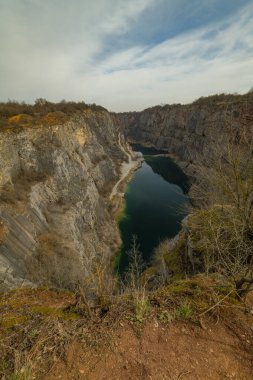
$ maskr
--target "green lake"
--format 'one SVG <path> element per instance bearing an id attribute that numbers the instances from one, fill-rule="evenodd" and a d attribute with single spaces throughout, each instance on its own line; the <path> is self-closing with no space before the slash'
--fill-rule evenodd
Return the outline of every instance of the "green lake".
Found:
<path id="1" fill-rule="evenodd" d="M 128 267 L 129 261 L 127 252 L 130 251 L 133 235 L 137 236 L 138 242 L 145 262 L 148 263 L 152 257 L 154 249 L 162 240 L 174 237 L 179 231 L 181 227 L 181 221 L 187 214 L 187 206 L 189 206 L 189 200 L 187 196 L 187 192 L 189 185 L 188 178 L 173 160 L 167 156 L 159 155 L 164 152 L 149 148 L 142 147 L 138 145 L 133 145 L 133 150 L 142 153 L 144 160 L 141 167 L 136 171 L 128 185 L 124 196 L 125 200 L 125 209 L 119 221 L 119 225 L 122 241 L 123 242 L 118 260 L 117 271 L 122 274 Z"/>

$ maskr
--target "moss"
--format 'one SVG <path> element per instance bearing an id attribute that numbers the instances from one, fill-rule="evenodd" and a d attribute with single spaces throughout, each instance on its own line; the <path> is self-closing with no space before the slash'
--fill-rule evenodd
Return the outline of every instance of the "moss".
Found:
<path id="1" fill-rule="evenodd" d="M 164 251 L 162 254 L 163 257 L 170 274 L 170 277 L 174 280 L 178 280 L 183 278 L 184 277 L 182 265 L 182 260 L 181 260 L 184 253 L 185 243 L 185 233 L 181 232 L 178 236 L 178 240 L 175 242 L 171 242 L 173 243 L 169 246 L 165 247 Z"/>
<path id="2" fill-rule="evenodd" d="M 62 312 L 62 313 L 61 317 L 65 320 L 71 320 L 76 319 L 80 317 L 80 314 L 73 312 Z"/>
<path id="3" fill-rule="evenodd" d="M 197 314 L 209 309 L 209 307 L 224 299 L 221 304 L 236 305 L 240 304 L 240 300 L 236 296 L 236 292 L 233 292 L 233 287 L 229 283 L 221 285 L 219 283 L 220 279 L 218 279 L 214 276 L 213 278 L 200 275 L 193 278 L 172 282 L 172 283 L 157 290 L 154 294 L 154 299 L 161 305 L 168 306 L 179 309 L 184 303 L 190 305 L 190 308 L 193 314 Z M 181 313 L 177 311 L 178 317 Z"/>
<path id="4" fill-rule="evenodd" d="M 168 286 L 168 290 L 170 293 L 177 294 L 183 294 L 192 295 L 197 289 L 198 288 L 189 281 L 181 281 L 179 282 L 175 282 Z"/>
<path id="5" fill-rule="evenodd" d="M 28 318 L 26 316 L 20 315 L 22 316 L 3 316 L 1 320 L 0 321 L 0 326 L 9 329 L 7 328 L 12 328 L 12 327 L 17 325 L 22 324 L 27 321 Z"/>
<path id="6" fill-rule="evenodd" d="M 41 119 L 42 123 L 44 123 L 47 125 L 53 126 L 54 125 L 63 124 L 68 119 L 67 115 L 62 112 L 56 111 L 54 112 L 50 112 L 47 114 Z"/>
<path id="7" fill-rule="evenodd" d="M 18 125 L 26 127 L 31 126 L 33 125 L 33 121 L 34 119 L 31 115 L 25 114 L 19 114 L 9 117 L 8 121 L 11 125 L 12 124 Z"/>
<path id="8" fill-rule="evenodd" d="M 10 325 L 12 320 L 15 322 L 16 316 L 22 324 L 22 318 L 24 318 L 23 322 L 32 319 L 34 315 L 39 315 L 42 319 L 49 317 L 67 319 L 67 320 L 76 318 L 79 316 L 74 312 L 65 312 L 64 309 L 75 300 L 75 296 L 70 291 L 63 291 L 59 292 L 51 290 L 45 287 L 37 289 L 22 289 L 9 291 L 0 301 L 0 315 L 7 314 L 8 312 L 8 320 L 10 320 Z M 7 317 L 2 317 L 2 321 L 6 321 Z"/>
<path id="9" fill-rule="evenodd" d="M 63 318 L 65 320 L 69 320 L 73 319 L 78 318 L 78 314 L 74 312 L 64 312 L 64 310 L 59 308 L 52 307 L 46 306 L 35 306 L 29 309 L 34 314 L 38 314 L 45 317 Z"/>
<path id="10" fill-rule="evenodd" d="M 120 196 L 119 195 L 120 201 L 119 199 L 120 204 L 118 203 L 117 206 L 117 210 L 114 215 L 114 217 L 117 223 L 121 223 L 119 222 L 128 218 L 128 216 L 126 212 L 126 203 L 125 198 L 123 198 Z"/>
<path id="11" fill-rule="evenodd" d="M 45 306 L 34 306 L 30 308 L 30 311 L 35 314 L 39 314 L 45 316 L 57 316 L 59 315 L 61 311 L 58 309 L 53 307 Z"/>
<path id="12" fill-rule="evenodd" d="M 182 278 L 181 268 L 178 256 L 179 252 L 175 249 L 167 253 L 164 257 L 165 262 L 168 269 L 173 280 L 176 280 Z"/>

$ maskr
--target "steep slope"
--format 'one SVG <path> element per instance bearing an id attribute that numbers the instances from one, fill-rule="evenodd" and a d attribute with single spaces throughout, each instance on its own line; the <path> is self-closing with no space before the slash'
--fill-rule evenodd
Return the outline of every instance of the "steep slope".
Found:
<path id="1" fill-rule="evenodd" d="M 118 231 L 111 215 L 109 198 L 111 190 L 119 178 L 121 163 L 128 158 L 122 147 L 118 145 L 119 129 L 116 119 L 104 110 L 86 110 L 63 118 L 56 113 L 51 113 L 39 123 L 33 123 L 31 116 L 25 125 L 17 122 L 25 118 L 19 117 L 11 118 L 16 122 L 15 126 L 0 129 L 0 285 L 9 287 L 18 286 L 27 281 L 38 283 L 48 282 L 63 286 L 70 286 L 91 269 L 93 258 L 102 257 L 108 262 L 119 243 Z"/>
<path id="2" fill-rule="evenodd" d="M 253 94 L 251 93 L 242 96 L 238 95 L 218 95 L 205 98 L 201 98 L 197 101 L 188 105 L 168 105 L 149 108 L 141 112 L 136 112 L 122 113 L 117 115 L 125 126 L 125 135 L 129 141 L 155 147 L 159 149 L 164 149 L 176 157 L 178 161 L 184 164 L 187 169 L 188 173 L 193 174 L 196 170 L 196 166 L 207 164 L 209 157 L 214 155 L 216 151 L 222 150 L 224 145 L 232 139 L 236 140 L 244 138 L 247 140 L 252 139 L 253 115 Z"/>

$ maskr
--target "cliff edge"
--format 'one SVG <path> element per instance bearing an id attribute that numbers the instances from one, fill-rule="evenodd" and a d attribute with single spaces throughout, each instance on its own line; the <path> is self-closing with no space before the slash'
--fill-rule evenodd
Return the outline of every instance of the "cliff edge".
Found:
<path id="1" fill-rule="evenodd" d="M 108 263 L 119 242 L 118 230 L 111 215 L 109 197 L 111 190 L 119 178 L 121 164 L 128 159 L 122 145 L 118 144 L 119 128 L 116 118 L 104 110 L 87 110 L 68 116 L 53 112 L 36 121 L 31 115 L 10 117 L 8 126 L 0 129 L 0 283 L 3 288 L 16 287 L 34 283 L 39 284 L 45 282 L 51 284 L 70 287 L 89 271 L 94 258 L 102 256 Z"/>

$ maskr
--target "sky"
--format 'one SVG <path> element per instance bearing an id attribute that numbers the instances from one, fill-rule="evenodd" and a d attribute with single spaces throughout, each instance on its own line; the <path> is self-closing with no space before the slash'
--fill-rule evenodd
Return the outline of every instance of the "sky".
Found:
<path id="1" fill-rule="evenodd" d="M 99 104 L 111 111 L 136 111 L 159 104 L 189 103 L 200 97 L 218 93 L 246 93 L 253 85 L 253 0 L 42 0 L 0 0 L 0 101 L 15 100 L 33 103 L 35 99 L 43 97 L 50 101 L 72 100 Z"/>

